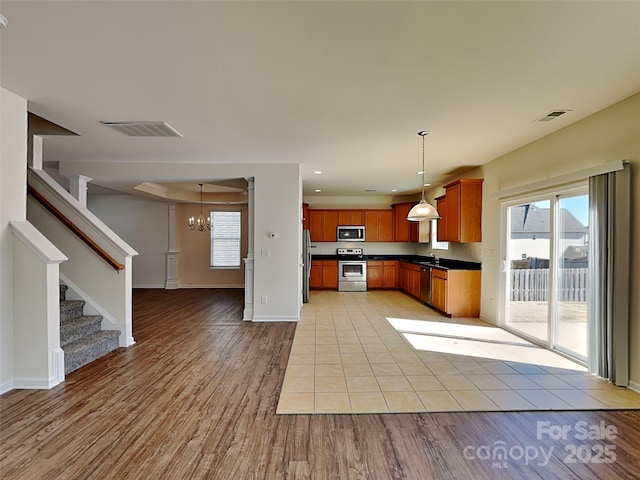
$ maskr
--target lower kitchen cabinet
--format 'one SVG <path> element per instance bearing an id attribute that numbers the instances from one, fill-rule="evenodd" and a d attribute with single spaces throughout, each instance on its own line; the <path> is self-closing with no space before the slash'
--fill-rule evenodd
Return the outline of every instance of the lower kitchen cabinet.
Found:
<path id="1" fill-rule="evenodd" d="M 383 261 L 383 269 L 382 284 L 383 288 L 397 288 L 398 268 L 398 261 Z"/>
<path id="2" fill-rule="evenodd" d="M 437 269 L 432 269 L 432 306 L 441 311 L 446 313 L 448 305 L 447 297 L 448 281 L 448 273 L 449 272 Z"/>
<path id="3" fill-rule="evenodd" d="M 377 289 L 386 288 L 390 289 L 397 288 L 397 281 L 398 261 L 393 260 L 377 261 L 367 261 L 367 289 Z"/>
<path id="4" fill-rule="evenodd" d="M 332 289 L 338 289 L 338 264 L 337 260 L 324 260 L 323 271 L 323 288 Z"/>
<path id="5" fill-rule="evenodd" d="M 470 317 L 474 318 L 479 317 L 480 311 L 481 273 L 479 270 L 443 270 L 435 268 L 432 271 L 432 306 L 438 310 L 453 317 Z"/>
<path id="6" fill-rule="evenodd" d="M 312 260 L 309 283 L 310 288 L 319 289 L 338 289 L 338 267 L 337 260 Z"/>
<path id="7" fill-rule="evenodd" d="M 420 297 L 420 280 L 421 266 L 407 262 L 400 261 L 399 264 L 399 273 L 400 289 L 412 296 L 418 298 Z"/>

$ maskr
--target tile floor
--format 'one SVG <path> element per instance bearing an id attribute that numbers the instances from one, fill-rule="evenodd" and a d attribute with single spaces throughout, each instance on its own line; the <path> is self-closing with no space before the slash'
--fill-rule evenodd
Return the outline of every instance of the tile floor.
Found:
<path id="1" fill-rule="evenodd" d="M 277 409 L 277 414 L 342 413 L 390 413 L 413 412 L 603 409 L 640 408 L 640 394 L 628 389 L 612 386 L 606 381 L 587 374 L 583 367 L 545 349 L 539 348 L 503 330 L 491 326 L 477 319 L 448 319 L 399 291 L 343 292 L 314 291 L 302 310 L 301 320 L 297 326 Z"/>

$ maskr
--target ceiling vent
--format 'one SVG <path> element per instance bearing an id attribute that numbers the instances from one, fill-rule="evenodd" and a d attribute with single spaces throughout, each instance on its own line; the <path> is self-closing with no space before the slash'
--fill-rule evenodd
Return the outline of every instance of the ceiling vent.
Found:
<path id="1" fill-rule="evenodd" d="M 103 122 L 101 123 L 125 135 L 135 137 L 181 137 L 183 136 L 165 122 L 145 122 L 141 121 L 135 122 Z"/>
<path id="2" fill-rule="evenodd" d="M 557 109 L 550 112 L 535 120 L 535 122 L 548 122 L 557 118 L 563 115 L 568 112 L 573 111 L 570 109 Z"/>

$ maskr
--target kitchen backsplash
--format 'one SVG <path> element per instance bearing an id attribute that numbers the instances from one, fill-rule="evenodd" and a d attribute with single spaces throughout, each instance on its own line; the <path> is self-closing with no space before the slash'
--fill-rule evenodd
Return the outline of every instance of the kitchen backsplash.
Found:
<path id="1" fill-rule="evenodd" d="M 397 242 L 312 242 L 312 255 L 331 255 L 336 254 L 337 248 L 362 248 L 365 255 L 381 254 L 398 255 L 411 255 L 416 254 L 416 244 Z"/>
<path id="2" fill-rule="evenodd" d="M 433 252 L 439 257 L 465 261 L 481 262 L 481 243 L 448 243 L 448 250 L 438 249 L 432 250 L 431 244 L 410 243 L 400 242 L 312 242 L 312 255 L 335 255 L 337 248 L 362 248 L 365 255 L 385 254 L 392 255 L 421 255 L 428 256 Z"/>
<path id="3" fill-rule="evenodd" d="M 481 262 L 482 243 L 456 243 L 448 242 L 448 249 L 432 249 L 430 244 L 415 244 L 415 253 L 418 255 L 422 255 L 427 256 L 434 252 L 439 257 L 465 261 L 477 262 Z"/>

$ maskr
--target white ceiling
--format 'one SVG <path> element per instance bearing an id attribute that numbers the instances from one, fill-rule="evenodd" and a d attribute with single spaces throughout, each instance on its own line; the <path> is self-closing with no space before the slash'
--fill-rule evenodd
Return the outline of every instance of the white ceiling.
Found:
<path id="1" fill-rule="evenodd" d="M 365 189 L 376 189 L 379 196 L 416 191 L 420 187 L 421 139 L 416 132 L 426 129 L 427 179 L 436 182 L 460 167 L 481 165 L 640 91 L 640 2 L 374 2 L 54 1 L 1 1 L 0 12 L 8 18 L 8 27 L 1 32 L 1 86 L 27 99 L 32 112 L 77 133 L 80 137 L 52 137 L 45 142 L 46 161 L 136 161 L 190 163 L 301 163 L 305 195 L 365 195 Z M 100 121 L 165 121 L 184 136 L 180 138 L 129 138 L 102 125 Z M 573 110 L 548 124 L 533 121 L 554 109 Z"/>

